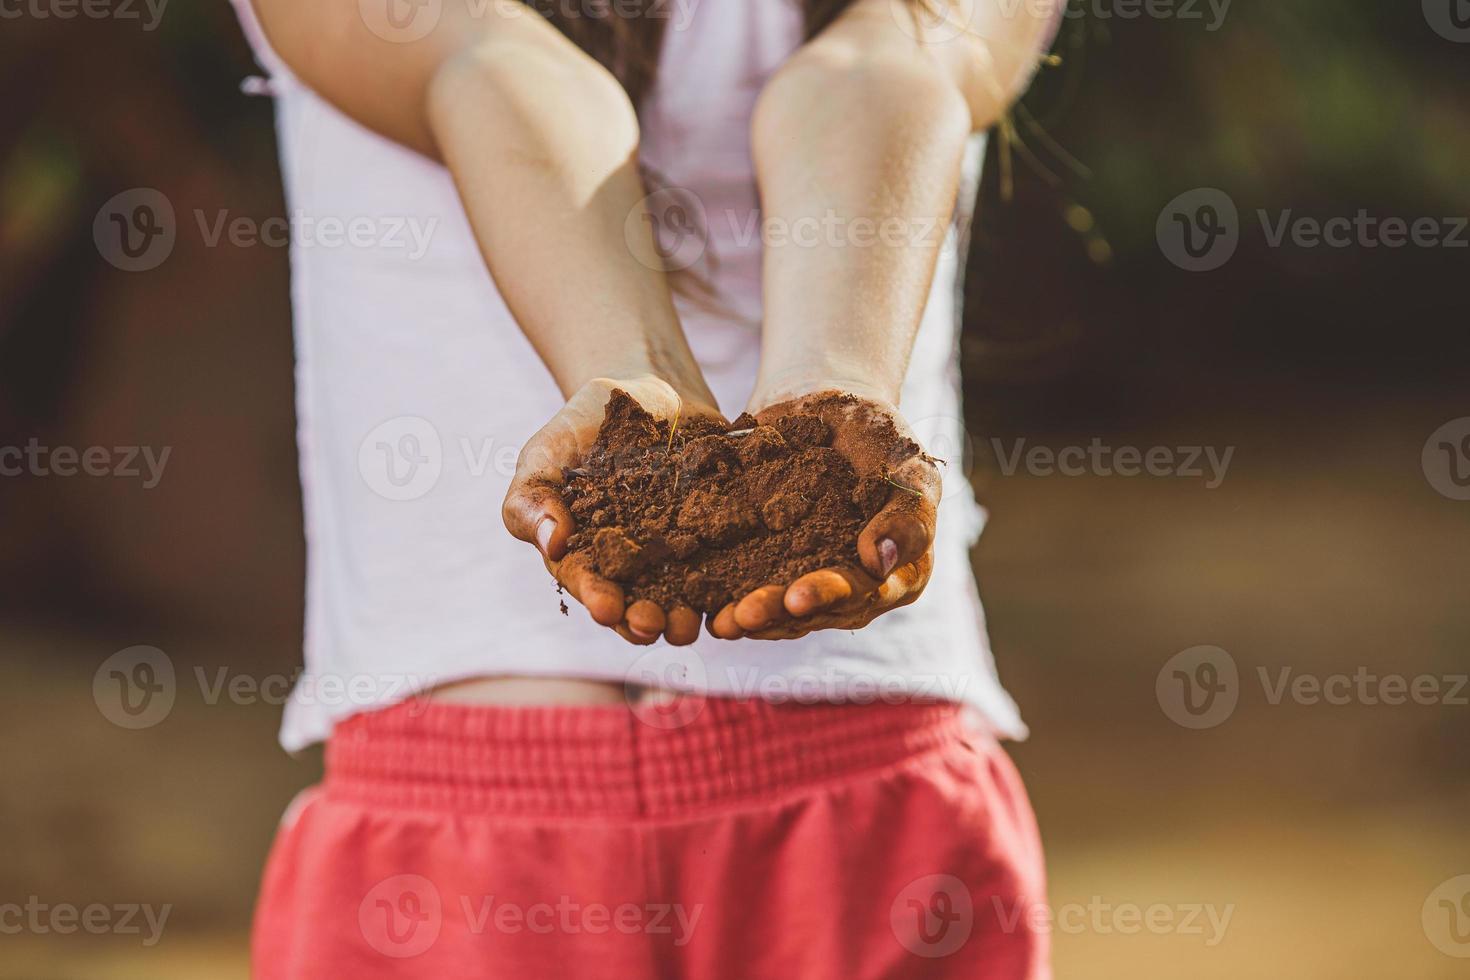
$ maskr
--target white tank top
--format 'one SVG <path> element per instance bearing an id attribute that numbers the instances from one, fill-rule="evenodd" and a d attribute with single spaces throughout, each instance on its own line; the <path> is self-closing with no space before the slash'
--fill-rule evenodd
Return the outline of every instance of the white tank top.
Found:
<path id="1" fill-rule="evenodd" d="M 301 83 L 269 48 L 248 0 L 233 0 L 268 80 L 259 87 L 275 95 L 280 156 L 293 237 L 291 251 L 300 463 L 308 549 L 305 666 L 285 713 L 280 741 L 291 751 L 325 738 L 337 720 L 449 681 L 488 675 L 561 676 L 661 684 L 715 695 L 804 700 L 868 701 L 914 693 L 971 704 L 995 734 L 1020 738 L 1026 730 L 995 674 L 968 553 L 985 520 L 959 465 L 965 441 L 959 395 L 958 302 L 965 229 L 979 174 L 982 147 L 977 136 L 965 156 L 961 212 L 947 234 L 901 396 L 901 408 L 930 452 L 948 460 L 932 580 L 921 598 L 857 631 L 821 631 L 793 641 L 723 641 L 704 636 L 691 647 L 634 647 L 575 608 L 563 616 L 557 592 L 535 549 L 509 536 L 499 510 L 522 442 L 563 406 L 556 386 L 507 310 L 481 258 L 447 169 L 354 123 Z M 678 301 L 687 336 L 721 409 L 733 418 L 754 388 L 759 354 L 761 227 L 749 143 L 750 113 L 764 81 L 801 42 L 801 16 L 791 0 L 746 0 L 687 4 L 688 26 L 666 32 L 658 82 L 640 109 L 643 160 L 683 202 L 701 201 L 704 249 L 693 268 L 716 300 Z"/>

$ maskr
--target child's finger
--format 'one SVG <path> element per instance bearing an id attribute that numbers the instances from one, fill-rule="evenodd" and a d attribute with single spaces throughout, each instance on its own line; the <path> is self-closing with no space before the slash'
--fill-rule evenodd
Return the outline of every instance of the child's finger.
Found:
<path id="1" fill-rule="evenodd" d="M 584 551 L 572 554 L 556 568 L 558 580 L 574 598 L 581 602 L 595 621 L 604 626 L 615 626 L 621 624 L 624 616 L 624 595 L 620 586 L 596 573 L 593 568 L 590 555 Z"/>
<path id="2" fill-rule="evenodd" d="M 701 621 L 701 615 L 689 606 L 680 604 L 669 610 L 664 634 L 666 640 L 670 645 L 681 646 L 693 643 L 698 637 Z"/>
<path id="3" fill-rule="evenodd" d="M 744 596 L 735 606 L 733 615 L 736 623 L 744 632 L 755 632 L 764 629 L 786 619 L 788 614 L 783 601 L 787 587 L 780 585 L 768 585 L 757 589 Z"/>
<path id="4" fill-rule="evenodd" d="M 859 570 L 840 567 L 833 567 L 812 572 L 797 579 L 787 590 L 785 598 L 785 608 L 793 616 L 800 618 L 825 610 L 856 595 L 862 595 L 876 589 L 880 583 Z"/>
<path id="5" fill-rule="evenodd" d="M 741 638 L 745 633 L 738 624 L 735 615 L 735 605 L 731 603 L 722 608 L 709 622 L 709 630 L 716 638 L 732 640 Z"/>
<path id="6" fill-rule="evenodd" d="M 640 599 L 628 606 L 625 619 L 632 632 L 640 637 L 655 640 L 664 630 L 666 623 L 666 617 L 663 610 L 658 604 L 646 599 Z"/>

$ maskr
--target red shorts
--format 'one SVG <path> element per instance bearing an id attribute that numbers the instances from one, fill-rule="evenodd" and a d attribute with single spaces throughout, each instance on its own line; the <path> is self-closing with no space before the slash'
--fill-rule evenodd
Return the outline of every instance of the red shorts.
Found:
<path id="1" fill-rule="evenodd" d="M 265 874 L 253 934 L 254 976 L 260 980 L 420 977 L 448 980 L 483 978 L 799 978 L 805 980 L 908 977 L 1013 980 L 1048 977 L 1047 934 L 1034 928 L 1045 899 L 1042 858 L 1034 818 L 1014 766 L 993 739 L 974 734 L 951 704 L 786 705 L 694 697 L 664 709 L 613 707 L 504 708 L 419 701 L 359 715 L 339 725 L 327 748 L 327 778 L 286 815 Z"/>

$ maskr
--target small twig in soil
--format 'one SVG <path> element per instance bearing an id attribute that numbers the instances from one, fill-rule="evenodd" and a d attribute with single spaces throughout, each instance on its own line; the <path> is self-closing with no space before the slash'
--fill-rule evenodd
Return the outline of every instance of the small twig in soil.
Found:
<path id="1" fill-rule="evenodd" d="M 920 491 L 897 482 L 892 479 L 885 473 L 880 476 L 885 481 L 895 487 L 920 497 L 923 497 L 923 493 Z"/>
<path id="2" fill-rule="evenodd" d="M 666 456 L 671 455 L 673 442 L 682 414 L 682 399 L 681 401 L 670 429 L 668 443 L 666 450 Z M 679 465 L 674 463 L 675 475 L 671 489 L 670 498 L 675 498 L 677 494 L 677 490 L 680 474 Z"/>
<path id="3" fill-rule="evenodd" d="M 676 414 L 671 425 L 666 450 L 666 455 L 671 453 L 674 439 L 682 414 L 682 400 L 676 410 Z"/>

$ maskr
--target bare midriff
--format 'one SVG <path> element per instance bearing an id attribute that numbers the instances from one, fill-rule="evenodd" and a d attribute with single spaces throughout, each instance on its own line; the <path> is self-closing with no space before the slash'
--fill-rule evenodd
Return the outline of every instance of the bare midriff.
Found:
<path id="1" fill-rule="evenodd" d="M 614 682 L 575 678 L 509 676 L 505 677 L 481 677 L 442 686 L 428 693 L 430 698 L 443 701 L 478 704 L 532 705 L 587 705 L 624 703 L 644 697 L 647 689 Z"/>

